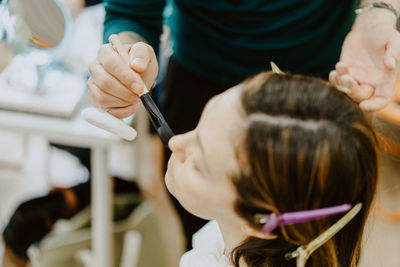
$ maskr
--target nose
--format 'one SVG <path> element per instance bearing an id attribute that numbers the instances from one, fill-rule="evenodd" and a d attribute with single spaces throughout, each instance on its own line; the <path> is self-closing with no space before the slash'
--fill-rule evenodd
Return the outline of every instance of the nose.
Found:
<path id="1" fill-rule="evenodd" d="M 190 138 L 192 134 L 193 131 L 187 133 L 173 136 L 169 141 L 168 145 L 172 152 L 177 158 L 179 161 L 183 163 L 186 159 L 190 142 Z"/>

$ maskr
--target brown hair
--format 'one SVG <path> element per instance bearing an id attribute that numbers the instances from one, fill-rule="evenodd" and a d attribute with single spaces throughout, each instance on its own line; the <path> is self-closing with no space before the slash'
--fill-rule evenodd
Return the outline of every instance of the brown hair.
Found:
<path id="1" fill-rule="evenodd" d="M 238 194 L 234 207 L 237 213 L 256 229 L 262 228 L 255 218 L 256 214 L 278 213 L 327 207 L 347 203 L 354 205 L 361 201 L 363 207 L 358 215 L 336 235 L 313 253 L 308 261 L 306 266 L 346 267 L 355 266 L 358 259 L 363 229 L 372 203 L 376 188 L 378 168 L 377 140 L 371 127 L 358 105 L 332 85 L 322 80 L 301 75 L 277 74 L 264 72 L 246 81 L 241 85 L 245 87 L 242 97 L 246 128 L 242 144 L 237 147 L 237 156 L 242 173 L 232 178 Z M 296 266 L 295 259 L 285 260 L 285 254 L 293 251 L 300 245 L 306 245 L 338 220 L 342 215 L 305 223 L 281 227 L 272 232 L 278 236 L 272 240 L 249 237 L 231 253 L 231 261 L 238 267 L 241 258 L 250 266 Z"/>

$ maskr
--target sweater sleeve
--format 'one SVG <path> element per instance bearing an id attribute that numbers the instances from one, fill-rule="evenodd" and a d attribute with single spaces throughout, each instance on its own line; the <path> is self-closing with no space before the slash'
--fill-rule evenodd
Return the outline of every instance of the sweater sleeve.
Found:
<path id="1" fill-rule="evenodd" d="M 101 0 L 85 0 L 85 5 L 86 7 L 98 4 L 102 2 Z"/>
<path id="2" fill-rule="evenodd" d="M 157 53 L 159 45 L 159 41 L 162 29 L 162 16 L 165 5 L 165 0 L 104 0 L 105 12 L 103 42 L 106 43 L 110 35 L 125 31 L 132 31 L 144 38 L 153 48 Z"/>

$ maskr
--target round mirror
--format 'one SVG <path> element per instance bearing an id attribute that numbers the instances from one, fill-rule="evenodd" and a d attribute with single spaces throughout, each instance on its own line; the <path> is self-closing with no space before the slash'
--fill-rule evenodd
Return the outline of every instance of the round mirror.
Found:
<path id="1" fill-rule="evenodd" d="M 58 0 L 5 0 L 0 5 L 0 41 L 6 45 L 12 52 L 15 56 L 10 65 L 11 70 L 6 69 L 3 75 L 10 86 L 19 89 L 24 88 L 28 91 L 43 94 L 46 90 L 44 82 L 46 73 L 49 71 L 49 66 L 53 63 L 65 57 L 68 50 L 69 43 L 73 31 L 72 26 L 72 19 L 66 6 Z M 24 72 L 25 83 L 18 77 Z M 16 69 L 18 69 L 18 75 L 16 75 Z"/>
<path id="2" fill-rule="evenodd" d="M 11 0 L 9 3 L 9 12 L 11 16 L 19 16 L 22 10 L 22 21 L 26 26 L 26 30 L 28 30 L 27 37 L 30 42 L 32 42 L 32 45 L 38 48 L 43 48 L 47 49 L 56 47 L 60 44 L 64 36 L 65 28 L 65 21 L 63 13 L 57 4 L 52 0 L 42 0 L 38 1 L 26 0 Z"/>
<path id="3" fill-rule="evenodd" d="M 2 40 L 9 44 L 16 53 L 25 53 L 30 52 L 34 49 L 45 50 L 61 50 L 63 44 L 68 38 L 71 31 L 71 26 L 72 20 L 69 13 L 64 4 L 56 0 L 9 0 L 2 3 L 1 14 L 3 28 L 2 33 Z M 55 54 L 59 51 L 47 51 Z"/>

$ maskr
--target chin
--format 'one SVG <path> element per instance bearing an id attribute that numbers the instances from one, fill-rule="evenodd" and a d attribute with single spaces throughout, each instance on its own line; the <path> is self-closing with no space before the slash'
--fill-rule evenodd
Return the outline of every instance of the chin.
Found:
<path id="1" fill-rule="evenodd" d="M 182 206 L 185 210 L 199 218 L 206 220 L 210 220 L 212 217 L 213 216 L 209 216 L 208 211 L 204 209 L 204 207 L 198 203 L 204 203 L 201 201 L 197 201 L 193 199 L 188 199 L 185 197 L 183 197 L 178 194 L 176 197 L 174 194 L 174 196 Z"/>
<path id="2" fill-rule="evenodd" d="M 189 209 L 184 206 L 183 206 L 188 212 L 195 216 L 204 220 L 212 220 L 214 217 L 204 215 L 203 213 L 193 209 L 194 210 Z"/>

